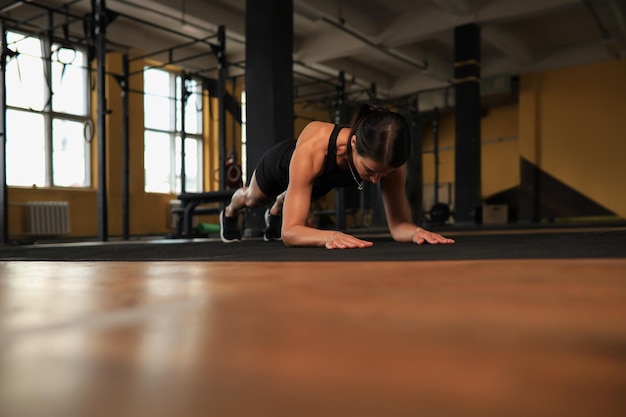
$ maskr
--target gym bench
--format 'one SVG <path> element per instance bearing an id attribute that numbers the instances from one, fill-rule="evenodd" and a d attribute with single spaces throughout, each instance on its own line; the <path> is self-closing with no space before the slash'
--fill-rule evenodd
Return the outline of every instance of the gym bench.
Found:
<path id="1" fill-rule="evenodd" d="M 231 189 L 218 191 L 197 193 L 182 193 L 177 196 L 181 206 L 170 211 L 178 215 L 176 230 L 177 236 L 188 237 L 192 237 L 193 233 L 193 228 L 192 221 L 194 215 L 209 214 L 219 214 L 221 207 L 197 207 L 202 204 L 219 203 L 226 203 L 230 200 L 235 190 Z"/>

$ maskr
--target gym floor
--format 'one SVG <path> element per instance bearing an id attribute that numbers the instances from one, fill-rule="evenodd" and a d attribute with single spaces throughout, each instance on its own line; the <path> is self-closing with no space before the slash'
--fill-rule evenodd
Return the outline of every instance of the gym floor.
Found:
<path id="1" fill-rule="evenodd" d="M 0 415 L 4 417 L 285 416 L 626 416 L 626 227 L 614 227 L 450 232 L 457 242 L 454 246 L 419 246 L 392 243 L 387 236 L 372 236 L 375 246 L 361 250 L 288 249 L 278 242 L 247 241 L 228 245 L 212 240 L 39 245 L 2 248 L 0 256 Z"/>

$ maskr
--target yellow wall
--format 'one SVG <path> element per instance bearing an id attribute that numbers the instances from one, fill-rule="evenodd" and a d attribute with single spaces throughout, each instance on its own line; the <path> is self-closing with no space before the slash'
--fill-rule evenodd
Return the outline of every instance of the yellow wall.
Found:
<path id="1" fill-rule="evenodd" d="M 521 75 L 518 105 L 491 106 L 482 119 L 482 195 L 486 197 L 519 185 L 519 158 L 523 157 L 536 164 L 539 168 L 622 217 L 626 219 L 626 193 L 620 179 L 626 177 L 626 61 L 621 59 L 577 67 Z M 143 148 L 143 96 L 138 93 L 130 93 L 130 235 L 162 235 L 169 232 L 168 202 L 176 195 L 144 193 Z M 25 202 L 29 200 L 65 200 L 70 202 L 72 237 L 93 237 L 98 235 L 97 186 L 97 136 L 92 142 L 93 187 L 89 189 L 9 187 L 9 236 L 20 237 L 26 234 Z M 120 87 L 116 81 L 107 77 L 107 103 L 111 112 L 107 119 L 107 171 L 109 236 L 117 236 L 122 234 L 122 173 L 121 100 Z M 439 182 L 454 182 L 454 114 L 442 112 L 439 129 L 440 149 Z M 205 191 L 218 189 L 215 172 L 219 167 L 217 147 L 218 131 L 216 101 L 211 99 L 212 111 L 206 112 Z M 424 183 L 432 183 L 434 179 L 433 153 L 423 155 Z M 111 53 L 107 65 L 108 73 L 121 73 L 121 55 Z M 140 72 L 130 79 L 130 90 L 142 90 L 143 80 Z M 424 149 L 432 149 L 432 130 L 429 124 L 424 129 Z M 227 115 L 227 151 L 232 149 L 233 122 Z M 295 138 L 309 120 L 297 118 L 295 124 Z M 135 62 L 131 68 L 131 73 L 141 70 L 143 62 Z M 200 221 L 215 222 L 214 216 Z M 325 112 L 319 115 L 321 120 L 328 118 Z M 235 129 L 235 137 L 239 137 L 239 130 Z"/>
<path id="2" fill-rule="evenodd" d="M 175 198 L 168 194 L 144 193 L 144 184 L 143 96 L 135 91 L 143 90 L 143 76 L 141 71 L 145 63 L 141 61 L 131 61 L 129 85 L 131 92 L 129 96 L 130 115 L 129 120 L 129 156 L 130 160 L 129 185 L 129 219 L 130 235 L 162 234 L 166 232 L 169 220 L 167 215 L 169 200 Z M 122 235 L 123 173 L 122 110 L 122 98 L 120 85 L 109 77 L 107 85 L 107 100 L 109 108 L 113 110 L 107 119 L 107 153 L 108 165 L 107 178 L 108 186 L 108 211 L 109 234 L 114 235 Z M 107 62 L 109 71 L 113 73 L 122 73 L 122 56 L 118 54 L 109 54 Z M 94 161 L 98 156 L 94 154 Z"/>
<path id="3" fill-rule="evenodd" d="M 68 201 L 70 209 L 70 228 L 73 236 L 97 236 L 97 196 L 95 191 L 91 190 L 72 190 L 61 188 L 47 189 L 49 188 L 35 188 L 9 187 L 8 191 L 9 209 L 8 211 L 9 223 L 8 231 L 11 238 L 23 237 L 27 232 L 26 201 Z"/>
<path id="4" fill-rule="evenodd" d="M 438 168 L 439 180 L 440 183 L 454 183 L 454 115 L 441 111 L 439 117 L 438 137 L 439 149 L 439 164 Z M 423 153 L 423 182 L 426 184 L 434 183 L 435 177 L 435 157 L 433 152 L 434 146 L 434 140 L 431 115 L 428 115 L 423 121 L 423 149 L 429 153 Z"/>
<path id="5" fill-rule="evenodd" d="M 626 60 L 622 59 L 569 68 L 521 75 L 518 104 L 490 107 L 481 121 L 482 149 L 482 194 L 484 198 L 519 185 L 520 179 L 520 157 L 525 158 L 565 184 L 621 217 L 626 219 L 626 194 L 621 178 L 626 178 L 626 71 Z M 439 129 L 440 151 L 439 182 L 454 182 L 454 115 L 449 114 L 441 116 Z M 423 156 L 424 184 L 434 182 L 434 161 L 432 152 Z M 424 150 L 433 150 L 432 130 L 429 124 L 425 129 Z"/>
<path id="6" fill-rule="evenodd" d="M 176 198 L 175 194 L 144 193 L 143 97 L 139 92 L 143 87 L 143 79 L 141 70 L 146 62 L 133 61 L 130 70 L 132 75 L 129 81 L 131 91 L 129 95 L 130 107 L 129 127 L 130 133 L 129 155 L 130 159 L 129 188 L 129 218 L 130 234 L 135 236 L 148 235 L 164 235 L 172 231 L 169 227 L 169 201 Z M 9 234 L 12 239 L 25 237 L 27 229 L 26 208 L 25 203 L 30 200 L 68 201 L 70 208 L 70 220 L 71 238 L 94 237 L 98 235 L 98 204 L 97 200 L 98 172 L 98 138 L 95 134 L 92 144 L 92 187 L 88 189 L 9 187 Z M 107 108 L 111 110 L 106 122 L 107 146 L 107 172 L 108 232 L 109 236 L 121 236 L 123 225 L 122 210 L 123 186 L 122 99 L 120 85 L 109 75 L 106 81 Z M 212 112 L 205 113 L 206 133 L 204 187 L 206 191 L 219 189 L 215 172 L 218 168 L 217 137 L 217 102 L 212 98 Z M 113 53 L 108 55 L 106 69 L 107 73 L 122 74 L 122 55 Z M 227 138 L 228 150 L 232 149 L 232 118 L 227 113 Z M 96 120 L 96 96 L 94 91 L 92 96 L 93 104 L 93 120 Z M 215 219 L 209 215 L 199 219 L 211 221 Z M 240 129 L 236 129 L 235 134 L 239 137 Z M 208 97 L 204 105 L 208 105 Z"/>
<path id="7" fill-rule="evenodd" d="M 520 135 L 520 154 L 546 172 L 622 217 L 626 217 L 626 196 L 622 178 L 626 178 L 626 82 L 626 60 L 622 59 L 571 68 L 536 73 L 523 76 L 521 80 L 519 107 Z"/>
<path id="8" fill-rule="evenodd" d="M 481 184 L 483 197 L 487 197 L 501 191 L 514 187 L 519 184 L 518 137 L 517 105 L 503 105 L 489 108 L 481 121 L 481 139 L 483 143 L 481 153 Z M 455 183 L 455 177 L 455 122 L 454 115 L 448 111 L 440 113 L 439 130 L 439 183 Z M 427 120 L 425 126 L 423 141 L 423 150 L 431 151 L 423 155 L 423 180 L 425 184 L 434 183 L 435 170 L 433 148 L 433 133 L 431 121 Z"/>
<path id="9" fill-rule="evenodd" d="M 481 134 L 483 145 L 481 151 L 481 178 L 482 196 L 486 198 L 490 196 L 517 186 L 520 182 L 519 159 L 518 118 L 518 105 L 506 105 L 502 106 L 489 108 L 486 115 L 481 121 Z"/>

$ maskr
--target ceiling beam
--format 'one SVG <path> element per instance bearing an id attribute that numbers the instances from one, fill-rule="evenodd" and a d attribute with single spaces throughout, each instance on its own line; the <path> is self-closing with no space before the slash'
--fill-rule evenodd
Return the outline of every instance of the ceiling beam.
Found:
<path id="1" fill-rule="evenodd" d="M 414 73 L 406 76 L 400 77 L 396 79 L 394 84 L 389 87 L 388 94 L 392 97 L 399 97 L 417 93 L 417 92 L 422 91 L 442 88 L 442 92 L 445 87 L 450 86 L 449 82 L 438 81 L 423 74 Z M 419 85 L 419 89 L 415 87 Z"/>
<path id="2" fill-rule="evenodd" d="M 401 48 L 400 50 L 408 56 L 412 56 L 425 62 L 426 66 L 426 70 L 420 71 L 424 76 L 432 78 L 437 81 L 447 82 L 453 78 L 453 67 L 449 59 L 445 58 L 439 54 L 424 49 L 417 46 L 406 46 Z M 404 77 L 405 75 L 415 73 L 415 71 L 407 71 L 397 76 L 399 77 Z"/>
<path id="3" fill-rule="evenodd" d="M 501 28 L 497 27 L 494 25 L 489 25 L 481 27 L 481 35 L 482 39 L 498 49 L 503 53 L 516 61 L 522 65 L 527 65 L 533 62 L 534 58 L 530 47 L 528 47 L 522 40 Z"/>
<path id="4" fill-rule="evenodd" d="M 528 67 L 528 71 L 535 71 L 581 65 L 605 60 L 614 58 L 604 47 L 604 42 L 600 41 L 568 47 L 562 48 L 552 51 L 544 58 L 538 57 L 532 65 Z"/>
<path id="5" fill-rule="evenodd" d="M 294 0 L 294 13 L 295 13 L 311 21 L 315 22 L 326 19 L 345 25 L 361 33 L 374 34 L 379 31 L 379 26 L 375 19 L 375 16 L 368 15 L 360 9 L 336 0 L 317 0 L 313 2 L 304 0 Z"/>
<path id="6" fill-rule="evenodd" d="M 334 28 L 330 28 L 322 32 L 321 30 L 317 36 L 311 36 L 303 40 L 294 52 L 294 58 L 301 61 L 308 62 L 321 62 L 357 53 L 367 47 L 362 42 Z"/>
<path id="7" fill-rule="evenodd" d="M 607 1 L 605 8 L 600 8 L 595 4 L 588 0 L 583 0 L 588 11 L 594 20 L 598 28 L 602 33 L 605 43 L 607 49 L 615 59 L 619 59 L 623 56 L 620 50 L 626 43 L 626 39 L 624 36 L 626 33 L 626 24 L 624 20 L 624 12 L 619 4 L 612 0 Z"/>
<path id="8" fill-rule="evenodd" d="M 468 15 L 454 15 L 437 7 L 426 8 L 409 13 L 405 13 L 396 20 L 390 23 L 384 31 L 377 37 L 378 42 L 389 46 L 402 45 L 439 36 L 443 33 L 448 33 L 456 26 L 469 23 L 488 24 L 520 17 L 536 15 L 560 8 L 578 4 L 580 0 L 494 0 L 474 10 Z"/>
<path id="9" fill-rule="evenodd" d="M 608 0 L 608 5 L 616 21 L 618 30 L 622 37 L 626 36 L 626 12 L 623 7 L 618 1 L 614 0 Z"/>
<path id="10" fill-rule="evenodd" d="M 471 8 L 469 0 L 430 0 L 439 7 L 448 12 L 458 15 L 466 15 L 471 12 Z"/>
<path id="11" fill-rule="evenodd" d="M 402 14 L 399 18 L 389 23 L 385 29 L 381 32 L 377 38 L 378 42 L 391 46 L 404 45 L 435 37 L 457 26 L 471 21 L 471 17 L 454 15 L 436 7 L 431 7 Z"/>
<path id="12" fill-rule="evenodd" d="M 349 55 L 355 55 L 360 50 L 368 50 L 372 49 L 394 60 L 419 70 L 426 70 L 426 64 L 420 59 L 415 59 L 381 45 L 375 43 L 366 36 L 359 33 L 345 25 L 324 17 L 319 20 L 335 30 L 319 30 L 320 35 L 313 37 L 298 43 L 298 49 L 294 54 L 297 59 L 308 61 L 325 61 L 337 57 Z"/>
<path id="13" fill-rule="evenodd" d="M 185 25 L 192 27 L 217 30 L 218 23 L 225 26 L 229 34 L 242 39 L 245 32 L 245 14 L 206 2 L 188 1 L 183 14 L 182 2 L 178 0 L 108 0 L 107 6 L 113 10 L 121 9 L 128 14 L 145 14 L 146 19 L 158 22 L 167 22 L 171 26 L 173 21 L 180 25 Z"/>

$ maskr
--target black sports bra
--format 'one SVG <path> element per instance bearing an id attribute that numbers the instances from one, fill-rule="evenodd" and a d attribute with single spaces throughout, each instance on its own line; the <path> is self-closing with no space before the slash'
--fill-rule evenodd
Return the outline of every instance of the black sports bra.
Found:
<path id="1" fill-rule="evenodd" d="M 327 155 L 324 169 L 321 175 L 314 180 L 313 185 L 313 198 L 321 197 L 326 194 L 334 188 L 340 188 L 353 187 L 357 185 L 350 171 L 340 169 L 337 163 L 337 138 L 341 129 L 350 126 L 340 125 L 336 124 L 329 139 Z"/>

